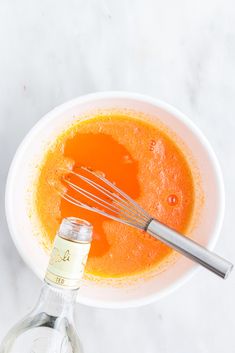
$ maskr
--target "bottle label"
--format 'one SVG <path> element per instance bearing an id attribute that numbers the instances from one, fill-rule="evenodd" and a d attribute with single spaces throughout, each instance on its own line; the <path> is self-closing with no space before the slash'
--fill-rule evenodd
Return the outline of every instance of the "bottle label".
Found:
<path id="1" fill-rule="evenodd" d="M 75 289 L 79 288 L 81 280 L 83 276 L 88 254 L 90 249 L 90 243 L 75 242 L 61 237 L 57 235 L 54 244 L 46 274 L 45 281 L 50 284 L 69 289 Z"/>
<path id="2" fill-rule="evenodd" d="M 68 337 L 64 335 L 56 330 L 50 328 L 42 327 L 34 328 L 27 331 L 18 336 L 11 347 L 11 353 L 54 353 L 72 353 L 72 348 L 70 343 Z"/>

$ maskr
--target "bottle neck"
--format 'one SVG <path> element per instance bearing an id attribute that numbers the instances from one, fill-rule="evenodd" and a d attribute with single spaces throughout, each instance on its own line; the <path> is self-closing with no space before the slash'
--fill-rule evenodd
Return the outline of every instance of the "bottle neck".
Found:
<path id="1" fill-rule="evenodd" d="M 78 290 L 72 290 L 56 288 L 49 284 L 45 283 L 42 288 L 38 304 L 36 308 L 36 311 L 45 313 L 51 316 L 60 317 L 68 317 L 72 318 L 74 310 L 74 305 L 76 301 Z"/>
<path id="2" fill-rule="evenodd" d="M 74 304 L 76 300 L 77 294 L 83 274 L 90 247 L 92 231 L 92 226 L 87 222 L 83 220 L 75 218 L 65 218 L 62 223 L 56 236 L 46 273 L 44 279 L 45 283 L 42 289 L 38 304 L 35 310 L 55 317 L 68 316 L 73 316 Z"/>

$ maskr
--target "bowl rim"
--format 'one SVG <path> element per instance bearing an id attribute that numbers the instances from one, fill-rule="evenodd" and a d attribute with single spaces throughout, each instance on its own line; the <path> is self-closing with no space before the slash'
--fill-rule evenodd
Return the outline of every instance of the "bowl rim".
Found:
<path id="1" fill-rule="evenodd" d="M 221 169 L 215 153 L 207 139 L 196 125 L 182 112 L 168 103 L 150 96 L 138 93 L 123 91 L 103 91 L 80 96 L 64 103 L 56 107 L 43 116 L 28 132 L 18 147 L 12 160 L 8 173 L 5 191 L 5 210 L 6 218 L 11 237 L 20 255 L 29 268 L 40 278 L 41 277 L 37 268 L 27 255 L 27 253 L 19 240 L 19 237 L 14 227 L 13 215 L 11 211 L 11 201 L 13 189 L 12 186 L 15 176 L 15 170 L 20 156 L 28 146 L 28 142 L 38 130 L 44 127 L 48 121 L 53 120 L 55 116 L 73 107 L 74 105 L 83 104 L 91 101 L 113 99 L 125 99 L 134 100 L 155 106 L 174 116 L 175 119 L 180 121 L 189 128 L 200 143 L 207 152 L 215 171 L 214 175 L 219 199 L 218 215 L 214 226 L 214 232 L 208 241 L 207 248 L 211 250 L 215 247 L 221 229 L 224 216 L 225 206 L 225 196 L 223 179 Z M 129 299 L 121 301 L 107 301 L 92 299 L 80 296 L 79 303 L 95 307 L 106 308 L 127 308 L 140 306 L 149 304 L 160 299 L 176 290 L 188 281 L 197 272 L 202 268 L 199 264 L 194 264 L 187 272 L 166 288 L 161 290 L 156 293 L 137 299 Z"/>

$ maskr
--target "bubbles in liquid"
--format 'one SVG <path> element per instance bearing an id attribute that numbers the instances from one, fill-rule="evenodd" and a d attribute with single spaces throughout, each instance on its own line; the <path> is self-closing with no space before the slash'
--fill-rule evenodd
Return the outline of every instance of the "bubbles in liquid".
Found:
<path id="1" fill-rule="evenodd" d="M 174 206 L 178 204 L 178 197 L 174 194 L 172 194 L 167 197 L 167 201 L 170 206 Z"/>
<path id="2" fill-rule="evenodd" d="M 130 157 L 131 156 L 125 155 L 123 158 L 123 160 L 125 164 L 129 164 L 133 162 Z"/>
<path id="3" fill-rule="evenodd" d="M 135 132 L 133 133 L 139 133 L 140 131 L 139 127 L 134 127 L 133 131 Z"/>
<path id="4" fill-rule="evenodd" d="M 54 189 L 58 194 L 58 195 L 62 195 L 61 196 L 65 194 L 68 190 L 68 189 L 61 181 L 61 180 L 52 179 L 51 177 L 46 179 L 48 180 L 47 181 L 48 185 Z"/>
<path id="5" fill-rule="evenodd" d="M 106 174 L 104 172 L 97 170 L 94 171 L 95 175 L 97 175 L 99 177 L 105 178 L 106 176 Z"/>

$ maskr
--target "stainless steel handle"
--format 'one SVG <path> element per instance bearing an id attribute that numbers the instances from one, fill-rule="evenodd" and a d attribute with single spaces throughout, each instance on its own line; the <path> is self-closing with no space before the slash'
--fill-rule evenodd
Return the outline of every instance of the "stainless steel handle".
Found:
<path id="1" fill-rule="evenodd" d="M 231 271 L 233 267 L 233 264 L 219 256 L 208 250 L 194 241 L 182 235 L 177 232 L 154 219 L 152 219 L 148 226 L 146 230 L 148 234 L 152 235 L 157 239 L 161 241 L 178 251 L 192 260 L 200 264 L 214 273 L 223 278 L 226 279 L 228 275 Z"/>

